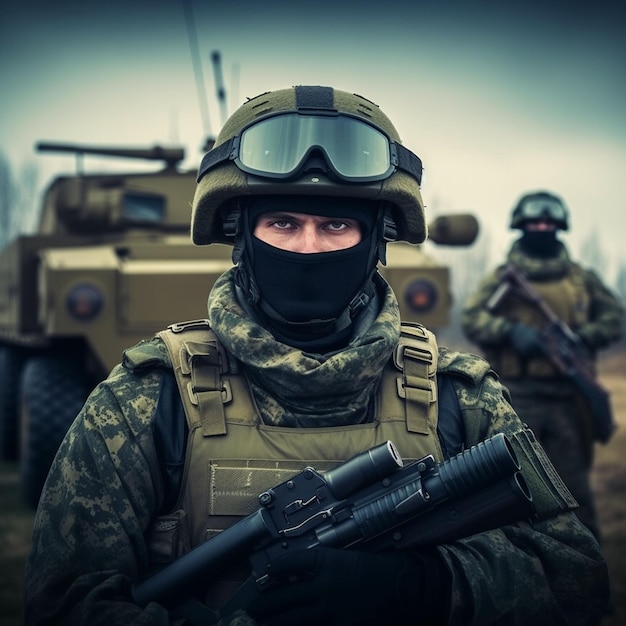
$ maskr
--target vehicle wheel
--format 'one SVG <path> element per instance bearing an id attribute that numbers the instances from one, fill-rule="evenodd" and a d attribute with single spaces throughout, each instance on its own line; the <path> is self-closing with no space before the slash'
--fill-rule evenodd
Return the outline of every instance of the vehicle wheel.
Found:
<path id="1" fill-rule="evenodd" d="M 24 360 L 24 352 L 17 347 L 2 345 L 0 349 L 0 460 L 11 461 L 17 460 L 19 448 L 18 410 L 19 402 L 19 383 Z"/>
<path id="2" fill-rule="evenodd" d="M 55 355 L 45 355 L 29 359 L 24 367 L 21 383 L 21 446 L 20 483 L 23 500 L 34 509 L 37 505 L 43 486 L 55 455 L 68 429 L 82 407 L 91 389 L 85 373 L 75 361 Z"/>

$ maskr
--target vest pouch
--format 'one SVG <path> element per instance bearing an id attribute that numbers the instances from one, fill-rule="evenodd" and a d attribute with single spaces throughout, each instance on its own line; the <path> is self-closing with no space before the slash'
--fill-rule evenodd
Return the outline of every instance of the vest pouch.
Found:
<path id="1" fill-rule="evenodd" d="M 174 561 L 190 551 L 191 547 L 189 536 L 186 512 L 182 508 L 169 514 L 157 517 L 151 524 L 147 532 L 146 540 L 153 568 L 159 568 Z"/>
<path id="2" fill-rule="evenodd" d="M 308 466 L 312 466 L 322 473 L 334 467 L 340 462 L 322 461 L 294 461 L 223 459 L 209 462 L 209 485 L 203 486 L 200 481 L 194 481 L 194 487 L 199 490 L 208 489 L 208 521 L 203 540 L 208 540 L 243 517 L 252 514 L 259 508 L 258 495 L 270 488 L 284 482 Z M 206 498 L 205 493 L 196 492 L 194 499 L 203 502 Z"/>
<path id="3" fill-rule="evenodd" d="M 535 358 L 537 359 L 532 359 L 528 362 L 527 371 L 528 376 L 539 378 L 552 378 L 560 375 L 560 373 L 552 363 L 547 358 Z"/>
<path id="4" fill-rule="evenodd" d="M 523 473 L 531 492 L 538 520 L 543 520 L 569 510 L 578 509 L 578 504 L 556 470 L 542 447 L 531 430 L 526 428 L 509 436 L 512 445 L 522 467 Z"/>
<path id="5" fill-rule="evenodd" d="M 196 502 L 204 502 L 207 498 L 204 489 L 208 495 L 208 517 L 204 536 L 199 541 L 208 541 L 247 515 L 259 509 L 258 494 L 289 479 L 310 464 L 320 471 L 325 471 L 336 466 L 338 462 L 321 461 L 317 462 L 225 459 L 211 461 L 209 465 L 208 479 L 209 483 L 203 485 L 201 480 L 193 481 L 191 498 Z M 223 606 L 250 575 L 250 562 L 245 555 L 231 562 L 219 579 L 208 586 L 203 601 L 213 609 Z M 191 510 L 191 501 L 187 499 L 187 507 Z"/>
<path id="6" fill-rule="evenodd" d="M 502 378 L 524 378 L 528 376 L 536 378 L 552 378 L 560 374 L 555 367 L 548 359 L 543 357 L 533 358 L 523 361 L 515 351 L 507 345 L 497 352 L 489 352 L 485 349 L 485 355 L 494 369 Z"/>

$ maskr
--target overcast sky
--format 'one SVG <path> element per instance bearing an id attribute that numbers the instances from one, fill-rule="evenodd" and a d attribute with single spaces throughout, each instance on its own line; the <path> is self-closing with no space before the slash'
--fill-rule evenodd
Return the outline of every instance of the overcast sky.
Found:
<path id="1" fill-rule="evenodd" d="M 123 145 L 182 144 L 186 149 L 185 167 L 196 168 L 205 135 L 217 133 L 222 122 L 215 93 L 210 55 L 215 49 L 221 52 L 230 113 L 246 98 L 268 90 L 299 84 L 321 84 L 359 93 L 378 103 L 394 122 L 407 146 L 422 158 L 425 168 L 423 192 L 430 217 L 448 211 L 471 210 L 477 214 L 497 258 L 508 246 L 515 233 L 508 230 L 511 208 L 522 193 L 543 188 L 563 196 L 571 211 L 572 232 L 564 238 L 576 254 L 581 241 L 596 229 L 610 263 L 626 262 L 624 181 L 626 168 L 626 43 L 618 2 L 487 2 L 428 0 L 371 3 L 319 0 L 310 3 L 289 1 L 190 0 L 197 34 L 205 93 L 197 93 L 184 0 L 112 0 L 106 2 L 22 0 L 9 10 L 3 5 L 0 27 L 0 148 L 16 168 L 29 159 L 37 161 L 45 184 L 57 173 L 74 171 L 73 157 L 34 153 L 37 140 Z M 87 159 L 86 166 L 123 167 L 126 163 Z M 209 126 L 204 123 L 199 96 L 207 103 Z"/>

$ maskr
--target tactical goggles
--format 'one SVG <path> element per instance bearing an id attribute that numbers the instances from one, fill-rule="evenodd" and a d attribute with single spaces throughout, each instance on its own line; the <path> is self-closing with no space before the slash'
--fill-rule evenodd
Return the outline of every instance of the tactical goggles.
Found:
<path id="1" fill-rule="evenodd" d="M 556 222 L 564 222 L 567 218 L 566 211 L 564 207 L 558 200 L 537 198 L 526 200 L 523 205 L 519 216 L 526 220 L 536 220 L 543 219 L 552 220 Z"/>
<path id="2" fill-rule="evenodd" d="M 422 163 L 417 156 L 375 127 L 358 118 L 343 114 L 323 115 L 310 115 L 295 113 L 287 113 L 267 117 L 248 126 L 238 135 L 207 153 L 200 164 L 198 180 L 209 170 L 218 164 L 230 160 L 234 161 L 238 168 L 245 172 L 267 178 L 284 179 L 296 178 L 308 169 L 321 169 L 326 173 L 347 182 L 372 182 L 386 179 L 398 168 L 412 175 L 421 185 Z"/>

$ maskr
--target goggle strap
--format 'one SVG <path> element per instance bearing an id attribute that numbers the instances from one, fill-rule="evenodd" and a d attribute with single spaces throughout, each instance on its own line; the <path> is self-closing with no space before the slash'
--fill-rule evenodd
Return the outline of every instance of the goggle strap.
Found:
<path id="1" fill-rule="evenodd" d="M 421 159 L 412 152 L 400 144 L 396 143 L 396 147 L 398 164 L 397 163 L 398 168 L 403 170 L 409 173 L 417 180 L 419 185 L 421 185 L 422 173 L 423 169 Z"/>
<path id="2" fill-rule="evenodd" d="M 231 155 L 235 146 L 235 143 L 238 137 L 234 137 L 215 147 L 204 155 L 201 161 L 196 182 L 199 182 L 206 172 L 218 164 L 233 158 Z"/>

